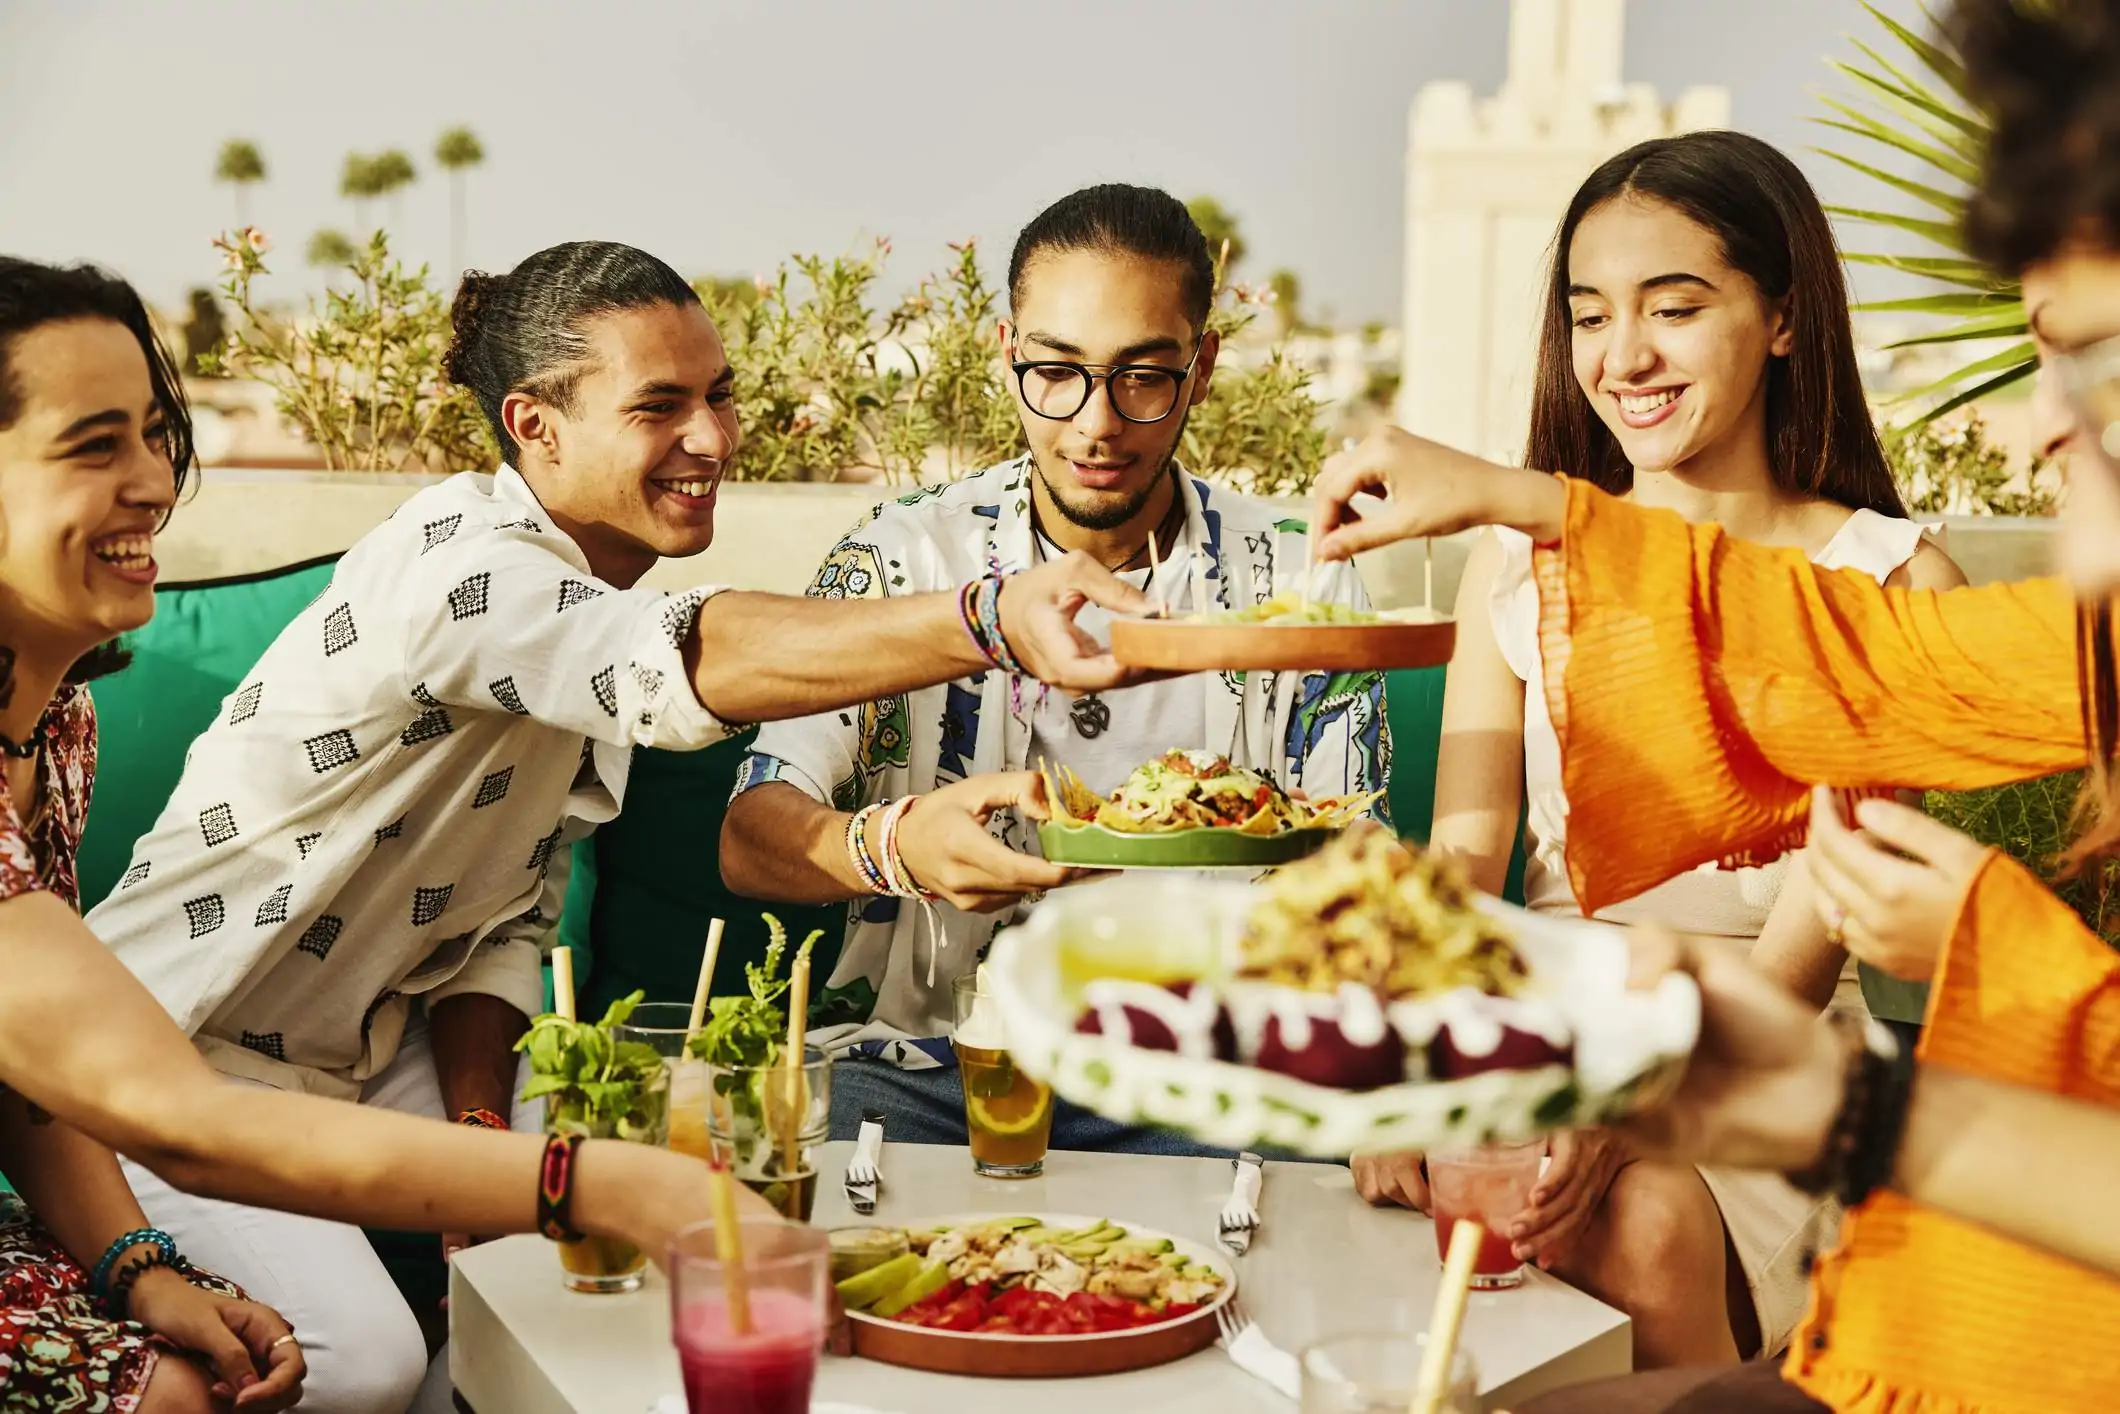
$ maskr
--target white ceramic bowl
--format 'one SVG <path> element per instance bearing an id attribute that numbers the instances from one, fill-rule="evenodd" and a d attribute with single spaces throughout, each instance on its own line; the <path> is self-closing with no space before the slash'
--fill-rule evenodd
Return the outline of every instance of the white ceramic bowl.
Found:
<path id="1" fill-rule="evenodd" d="M 1675 1087 L 1699 1033 L 1701 1000 L 1690 977 L 1671 975 L 1650 990 L 1629 990 L 1624 936 L 1609 925 L 1534 914 L 1491 899 L 1482 904 L 1505 928 L 1531 968 L 1530 996 L 1559 1014 L 1573 1033 L 1573 1063 L 1352 1091 L 1332 1089 L 1255 1067 L 1135 1047 L 1116 1037 L 1076 1032 L 1080 997 L 1063 982 L 1063 952 L 1069 953 L 1076 983 L 1106 960 L 1168 970 L 1169 975 L 1211 975 L 1261 892 L 1261 885 L 1165 875 L 1136 874 L 1053 892 L 995 942 L 987 972 L 1016 1063 L 1065 1098 L 1120 1123 L 1153 1123 L 1186 1131 L 1207 1144 L 1234 1149 L 1271 1146 L 1318 1158 L 1344 1157 L 1359 1150 L 1449 1147 L 1492 1140 L 1521 1140 L 1557 1128 L 1604 1123 L 1655 1102 Z"/>

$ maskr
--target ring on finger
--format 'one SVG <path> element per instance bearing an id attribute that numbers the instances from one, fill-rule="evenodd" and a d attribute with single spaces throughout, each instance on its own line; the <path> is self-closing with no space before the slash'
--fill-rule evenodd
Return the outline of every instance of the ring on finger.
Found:
<path id="1" fill-rule="evenodd" d="M 267 1348 L 268 1353 L 286 1345 L 295 1345 L 299 1349 L 300 1343 L 298 1338 L 294 1332 L 290 1331 L 271 1341 Z"/>
<path id="2" fill-rule="evenodd" d="M 1844 947 L 1846 941 L 1845 930 L 1848 919 L 1847 910 L 1837 902 L 1829 901 L 1825 922 L 1825 939 L 1836 948 Z"/>

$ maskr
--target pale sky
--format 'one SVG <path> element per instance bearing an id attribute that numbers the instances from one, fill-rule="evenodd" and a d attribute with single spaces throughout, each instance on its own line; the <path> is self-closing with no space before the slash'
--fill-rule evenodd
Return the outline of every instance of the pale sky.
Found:
<path id="1" fill-rule="evenodd" d="M 841 251 L 869 231 L 895 239 L 894 284 L 942 264 L 944 241 L 979 235 L 996 283 L 1014 231 L 1048 201 L 1088 181 L 1131 180 L 1216 196 L 1239 214 L 1252 253 L 1239 278 L 1287 264 L 1303 276 L 1306 309 L 1353 321 L 1399 317 L 1406 110 L 1423 82 L 1457 77 L 1491 93 L 1505 69 L 1506 4 L 1496 0 L 520 0 L 0 0 L 0 250 L 40 258 L 94 258 L 137 280 L 151 299 L 171 303 L 216 273 L 209 238 L 234 220 L 233 194 L 210 180 L 216 149 L 229 136 L 257 140 L 272 174 L 252 195 L 252 216 L 282 247 L 272 294 L 311 286 L 299 255 L 313 229 L 352 226 L 336 180 L 347 151 L 403 146 L 423 170 L 391 224 L 411 257 L 446 263 L 448 191 L 430 155 L 440 130 L 464 122 L 481 136 L 490 160 L 470 178 L 469 263 L 499 269 L 554 241 L 595 236 L 637 243 L 688 273 L 764 273 L 793 251 Z M 1656 84 L 1666 101 L 1690 84 L 1730 87 L 1735 125 L 1789 148 L 1829 200 L 1871 196 L 1864 181 L 1801 149 L 1819 140 L 1817 91 L 1846 89 L 1824 62 L 1876 28 L 1855 0 L 1630 0 L 1626 77 Z M 1915 0 L 1888 0 L 1887 11 L 1911 17 Z"/>

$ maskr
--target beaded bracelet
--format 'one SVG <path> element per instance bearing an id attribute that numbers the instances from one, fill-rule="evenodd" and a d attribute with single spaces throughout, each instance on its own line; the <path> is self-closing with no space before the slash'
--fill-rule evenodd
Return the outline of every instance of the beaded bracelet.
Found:
<path id="1" fill-rule="evenodd" d="M 580 1134 L 554 1134 L 548 1138 L 541 1161 L 537 1209 L 538 1229 L 547 1239 L 557 1242 L 574 1242 L 582 1240 L 582 1235 L 571 1222 L 571 1207 L 576 1155 L 583 1138 Z"/>
<path id="2" fill-rule="evenodd" d="M 993 666 L 1013 675 L 1021 675 L 1025 669 L 1008 644 L 1001 625 L 999 604 L 1005 576 L 996 573 L 968 585 L 961 601 L 961 613 L 978 651 Z"/>
<path id="3" fill-rule="evenodd" d="M 107 1284 L 112 1268 L 125 1253 L 136 1246 L 150 1245 L 159 1250 L 166 1263 L 175 1264 L 179 1259 L 177 1244 L 168 1233 L 157 1228 L 148 1227 L 127 1232 L 112 1242 L 92 1268 L 89 1279 L 90 1294 L 109 1297 Z"/>
<path id="4" fill-rule="evenodd" d="M 1856 1207 L 1878 1188 L 1889 1182 L 1904 1131 L 1915 1072 L 1913 1053 L 1867 1016 L 1829 1011 L 1825 1022 L 1840 1033 L 1848 1052 L 1842 1101 L 1817 1159 L 1806 1168 L 1786 1175 L 1792 1186 L 1805 1193 L 1834 1196 L 1847 1208 Z"/>
<path id="5" fill-rule="evenodd" d="M 866 830 L 869 819 L 885 807 L 881 802 L 862 807 L 851 816 L 847 827 L 846 846 L 849 858 L 866 885 L 874 894 L 887 895 L 891 892 L 882 869 L 867 845 Z"/>

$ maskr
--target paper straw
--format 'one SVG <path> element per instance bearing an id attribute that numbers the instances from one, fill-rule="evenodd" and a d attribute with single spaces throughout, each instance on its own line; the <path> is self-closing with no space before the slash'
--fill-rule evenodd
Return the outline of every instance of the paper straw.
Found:
<path id="1" fill-rule="evenodd" d="M 800 1143 L 808 1101 L 804 1081 L 804 1053 L 806 1041 L 806 1009 L 810 978 L 810 960 L 799 955 L 793 966 L 788 994 L 788 1035 L 785 1053 L 788 1129 L 784 1137 L 783 1172 L 788 1179 L 791 1208 L 800 1204 L 800 1185 L 796 1180 L 800 1165 Z M 798 1211 L 787 1214 L 792 1219 L 800 1216 Z"/>
<path id="2" fill-rule="evenodd" d="M 724 920 L 717 917 L 712 920 L 706 941 L 703 958 L 689 1014 L 687 1029 L 687 1040 L 700 1031 L 703 1025 L 710 996 L 712 981 L 725 928 Z"/>
<path id="3" fill-rule="evenodd" d="M 1157 532 L 1152 528 L 1148 544 L 1151 566 L 1149 583 L 1153 591 L 1151 615 L 1159 618 L 1165 616 L 1165 586 L 1162 576 Z"/>
<path id="4" fill-rule="evenodd" d="M 1460 1219 L 1452 1231 L 1442 1277 L 1430 1323 L 1424 1357 L 1408 1414 L 1438 1414 L 1450 1383 L 1450 1373 L 1480 1245 L 1486 1233 L 1478 1222 Z"/>
<path id="5" fill-rule="evenodd" d="M 577 1020 L 575 984 L 571 960 L 571 948 L 564 946 L 554 948 L 551 956 L 554 984 L 556 1014 L 569 1021 Z"/>
<path id="6" fill-rule="evenodd" d="M 738 1336 L 749 1334 L 752 1326 L 748 1302 L 747 1275 L 745 1271 L 740 1227 L 732 1176 L 726 1168 L 718 1166 L 709 1169 L 708 1176 L 717 1258 L 721 1268 L 731 1331 Z"/>
<path id="7" fill-rule="evenodd" d="M 1432 537 L 1423 537 L 1421 542 L 1423 563 L 1423 607 L 1429 617 L 1434 617 L 1434 590 L 1432 548 Z"/>

